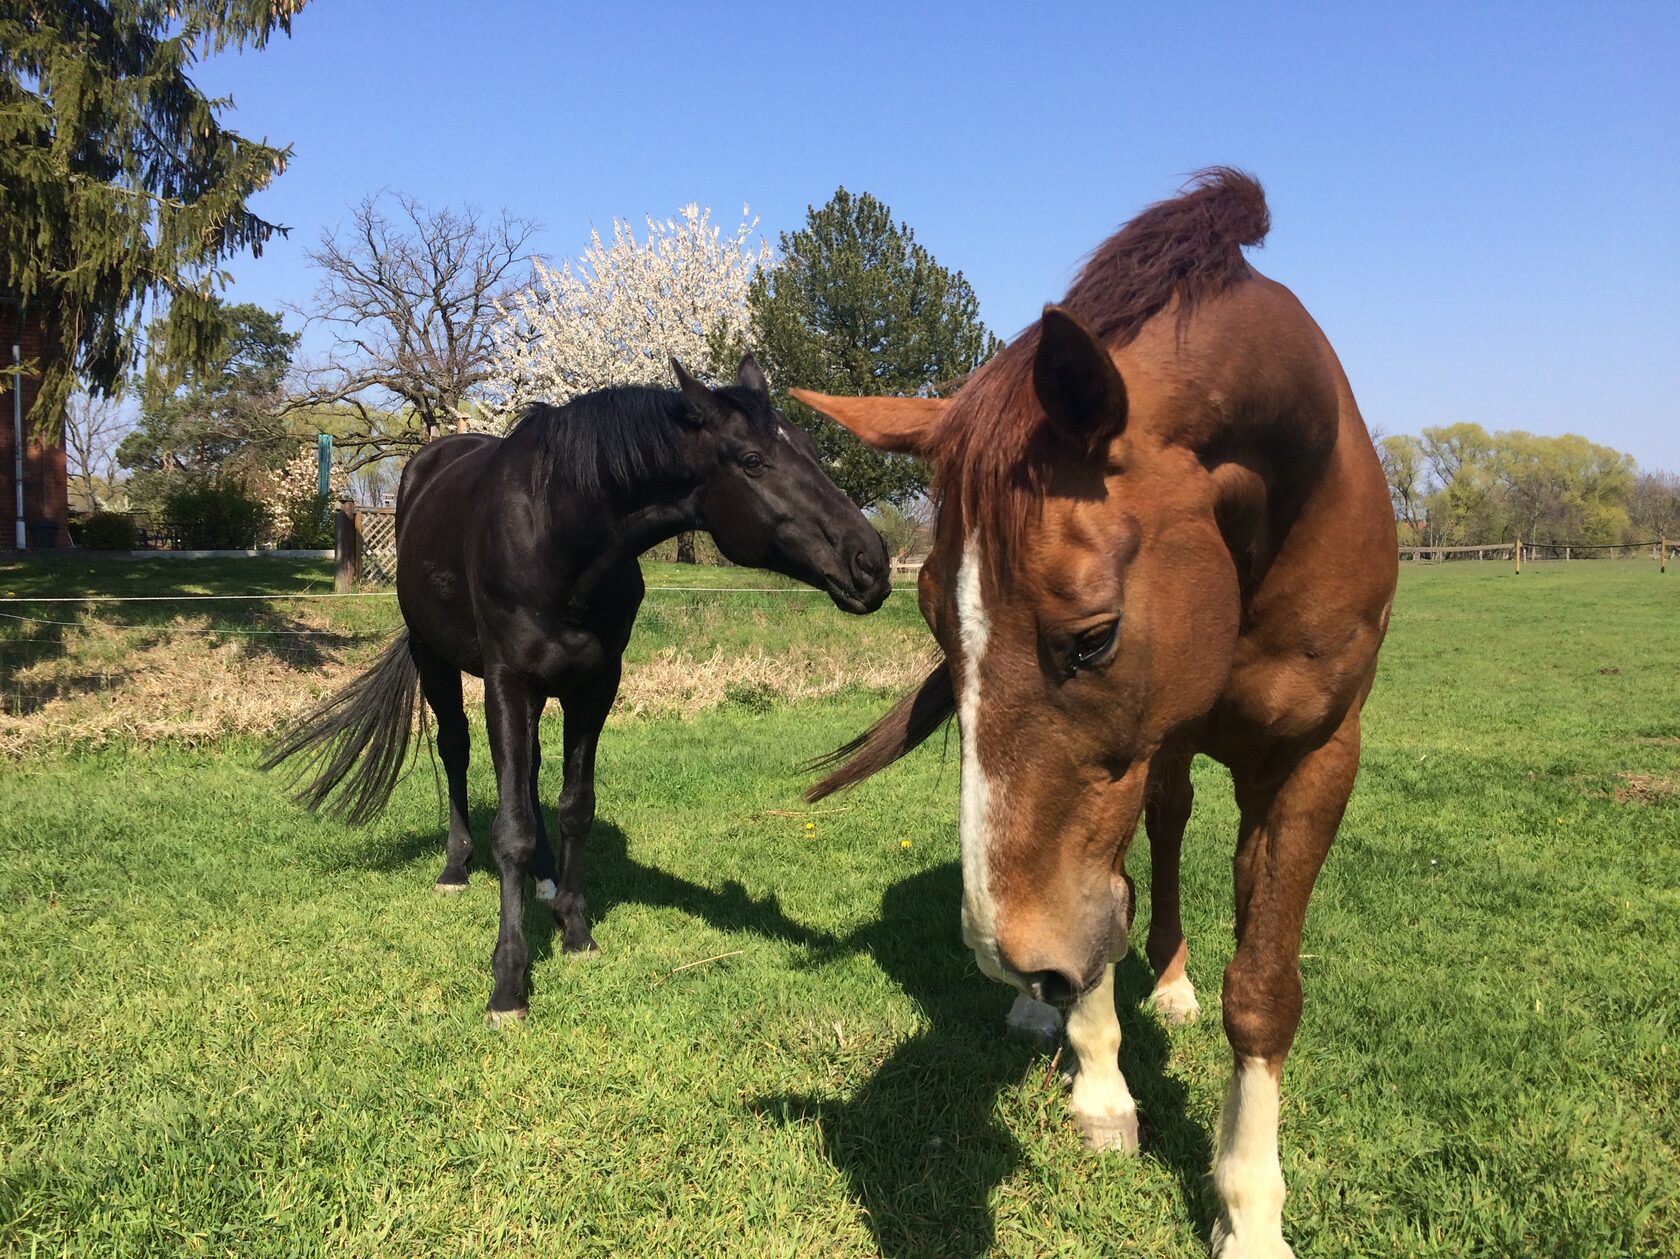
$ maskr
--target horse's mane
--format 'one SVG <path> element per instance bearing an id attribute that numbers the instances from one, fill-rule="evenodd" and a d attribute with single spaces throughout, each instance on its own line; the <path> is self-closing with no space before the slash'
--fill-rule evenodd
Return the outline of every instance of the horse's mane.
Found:
<path id="1" fill-rule="evenodd" d="M 1214 167 L 1196 174 L 1178 197 L 1149 206 L 1091 254 L 1061 303 L 1111 349 L 1125 346 L 1176 299 L 1178 331 L 1182 335 L 1198 305 L 1252 276 L 1242 248 L 1261 244 L 1271 225 L 1264 192 L 1257 179 L 1229 167 Z M 1037 322 L 967 378 L 932 455 L 941 503 L 956 499 L 966 521 L 997 530 L 1003 540 L 1019 536 L 1030 503 L 1043 495 L 1034 475 L 1042 462 L 1028 457 L 1039 431 L 1040 411 L 1032 390 L 1032 370 L 1040 336 Z"/>
<path id="2" fill-rule="evenodd" d="M 682 392 L 646 386 L 615 386 L 577 397 L 561 406 L 538 402 L 522 406 L 507 437 L 534 441 L 538 453 L 533 473 L 540 491 L 585 499 L 609 498 L 628 489 L 682 477 L 690 435 L 698 422 Z M 762 399 L 737 386 L 714 391 L 741 411 L 757 429 L 770 422 Z"/>
<path id="3" fill-rule="evenodd" d="M 1178 331 L 1182 337 L 1197 306 L 1253 275 L 1241 251 L 1262 242 L 1271 224 L 1263 190 L 1252 176 L 1219 166 L 1197 174 L 1178 197 L 1148 207 L 1091 254 L 1062 303 L 1111 349 L 1126 345 L 1175 300 Z M 1042 414 L 1032 388 L 1033 364 L 1040 338 L 1036 323 L 964 381 L 930 456 L 935 468 L 935 489 L 943 510 L 960 509 L 966 529 L 979 525 L 994 544 L 984 551 L 995 566 L 1024 531 L 1044 488 L 1037 480 L 1044 461 L 1029 457 L 1041 430 Z M 940 664 L 923 683 L 865 733 L 811 766 L 826 768 L 845 762 L 805 793 L 814 801 L 875 774 L 926 739 L 953 712 L 955 703 L 947 668 Z"/>

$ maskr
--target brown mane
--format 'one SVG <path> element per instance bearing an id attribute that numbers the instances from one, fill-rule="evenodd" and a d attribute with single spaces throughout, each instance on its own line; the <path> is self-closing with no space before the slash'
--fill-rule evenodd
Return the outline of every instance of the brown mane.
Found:
<path id="1" fill-rule="evenodd" d="M 1078 317 L 1105 344 L 1114 350 L 1134 340 L 1145 325 L 1176 299 L 1178 326 L 1181 334 L 1199 304 L 1252 276 L 1242 248 L 1261 244 L 1271 226 L 1264 191 L 1256 178 L 1228 167 L 1214 167 L 1196 174 L 1178 197 L 1149 206 L 1092 253 L 1060 305 Z M 982 524 L 1005 545 L 1023 530 L 1033 502 L 1043 496 L 1034 471 L 1042 462 L 1028 457 L 1041 428 L 1039 408 L 1032 389 L 1032 366 L 1040 338 L 1036 323 L 968 378 L 932 455 L 940 503 L 959 507 L 966 521 Z"/>

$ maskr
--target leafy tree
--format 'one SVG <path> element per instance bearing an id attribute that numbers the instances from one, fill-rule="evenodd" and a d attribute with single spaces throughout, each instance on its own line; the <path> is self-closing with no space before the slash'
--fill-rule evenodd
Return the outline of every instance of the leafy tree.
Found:
<path id="1" fill-rule="evenodd" d="M 1400 521 L 1415 525 L 1418 519 L 1425 469 L 1422 445 L 1417 438 L 1403 434 L 1380 437 L 1377 451 L 1387 479 L 1396 516 Z"/>
<path id="2" fill-rule="evenodd" d="M 220 338 L 209 368 L 191 370 L 181 388 L 143 408 L 138 426 L 117 448 L 118 463 L 136 473 L 129 493 L 140 502 L 154 501 L 181 479 L 198 480 L 277 464 L 298 445 L 284 418 L 281 390 L 298 337 L 284 331 L 280 315 L 252 304 L 212 306 Z"/>
<path id="3" fill-rule="evenodd" d="M 1503 490 L 1505 517 L 1526 541 L 1537 542 L 1577 542 L 1597 544 L 1618 542 L 1625 536 L 1628 520 L 1625 503 L 1633 478 L 1633 460 L 1627 455 L 1574 434 L 1551 437 L 1510 430 L 1494 435 L 1489 465 Z"/>
<path id="4" fill-rule="evenodd" d="M 781 264 L 758 272 L 750 289 L 751 340 L 774 384 L 781 390 L 796 386 L 837 394 L 875 395 L 928 393 L 966 376 L 1003 344 L 980 322 L 977 297 L 963 275 L 940 266 L 904 223 L 894 224 L 890 209 L 867 192 L 856 196 L 841 187 L 824 207 L 810 209 L 804 229 L 780 235 Z M 927 469 L 920 461 L 874 452 L 836 425 L 785 397 L 778 400 L 789 418 L 811 434 L 823 452 L 834 480 L 859 505 L 907 500 L 927 488 Z"/>
<path id="5" fill-rule="evenodd" d="M 286 32 L 304 0 L 81 0 L 77 3 L 6 3 L 0 13 L 0 282 L 40 313 L 57 341 L 43 355 L 41 392 L 33 415 L 36 429 L 52 438 L 77 380 L 101 397 L 117 393 L 144 350 L 149 384 L 159 388 L 210 362 L 223 337 L 215 291 L 228 280 L 220 262 L 247 249 L 255 255 L 279 227 L 250 212 L 246 203 L 283 172 L 291 151 L 256 142 L 220 126 L 224 103 L 204 97 L 188 76 L 199 57 L 231 47 L 263 47 L 275 30 Z"/>
<path id="6" fill-rule="evenodd" d="M 1495 488 L 1489 464 L 1493 440 L 1481 426 L 1470 422 L 1423 428 L 1419 447 L 1437 488 L 1425 500 L 1432 542 L 1471 542 L 1498 538 L 1500 534 Z"/>

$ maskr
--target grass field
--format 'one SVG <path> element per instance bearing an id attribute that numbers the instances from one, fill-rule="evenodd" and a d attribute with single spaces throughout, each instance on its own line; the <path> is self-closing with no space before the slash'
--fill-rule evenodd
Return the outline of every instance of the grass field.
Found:
<path id="1" fill-rule="evenodd" d="M 582 962 L 558 954 L 542 907 L 531 907 L 533 1015 L 524 1027 L 494 1032 L 482 1020 L 497 898 L 484 874 L 454 900 L 430 892 L 442 859 L 439 802 L 423 761 L 378 823 L 359 832 L 301 815 L 254 766 L 258 740 L 240 733 L 20 745 L 0 780 L 0 1249 L 16 1254 L 300 1254 L 1199 1255 L 1207 1248 L 1209 1135 L 1228 1062 L 1218 1018 L 1219 973 L 1231 950 L 1230 864 L 1235 818 L 1222 769 L 1202 762 L 1185 858 L 1185 917 L 1203 1020 L 1179 1030 L 1136 1008 L 1151 983 L 1139 952 L 1121 966 L 1122 1064 L 1141 1108 L 1146 1149 L 1134 1160 L 1086 1155 L 1073 1132 L 1049 1058 L 1000 1034 L 1010 993 L 980 977 L 957 937 L 956 751 L 938 741 L 830 808 L 801 813 L 797 764 L 854 732 L 882 707 L 869 661 L 923 649 L 908 596 L 861 622 L 802 595 L 668 594 L 649 598 L 631 664 L 785 658 L 820 644 L 840 689 L 799 703 L 748 679 L 678 716 L 617 718 L 604 739 L 587 889 L 603 956 Z M 1285 1230 L 1304 1256 L 1674 1255 L 1680 1241 L 1680 579 L 1634 563 L 1407 567 L 1366 729 L 1362 780 L 1316 893 L 1303 948 L 1307 1011 L 1284 1080 Z M 109 587 L 298 590 L 322 579 L 321 566 L 248 563 L 234 567 L 0 568 L 0 594 Z M 327 618 L 318 665 L 347 668 L 395 616 L 386 601 L 306 613 L 276 605 L 191 615 L 157 604 L 156 623 L 231 631 L 268 618 Z M 83 626 L 51 641 L 19 622 L 10 646 L 73 679 L 109 637 Z M 20 724 L 72 705 L 120 706 L 141 680 L 117 651 L 103 680 L 20 705 Z M 494 801 L 481 737 L 472 772 L 477 831 L 486 833 Z M 300 690 L 319 670 L 306 659 L 273 663 Z M 147 621 L 155 653 L 187 650 Z"/>

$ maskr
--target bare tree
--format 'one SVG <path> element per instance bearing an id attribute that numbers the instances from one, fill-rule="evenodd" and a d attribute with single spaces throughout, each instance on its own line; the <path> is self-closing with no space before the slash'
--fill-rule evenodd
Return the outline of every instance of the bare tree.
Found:
<path id="1" fill-rule="evenodd" d="M 358 418 L 362 431 L 340 439 L 356 464 L 421 444 L 468 420 L 496 355 L 489 329 L 515 288 L 509 276 L 527 259 L 525 247 L 538 225 L 504 211 L 488 221 L 475 208 L 429 210 L 409 195 L 389 194 L 397 209 L 387 215 L 383 194 L 365 199 L 353 209 L 351 225 L 342 232 L 326 231 L 309 257 L 322 273 L 308 316 L 331 329 L 336 343 L 329 362 L 305 371 L 299 405 L 326 405 L 345 409 Z M 396 410 L 410 421 L 394 431 L 377 414 Z"/>
<path id="2" fill-rule="evenodd" d="M 1640 541 L 1656 538 L 1673 539 L 1680 536 L 1680 475 L 1661 471 L 1639 473 L 1635 476 L 1627 496 L 1627 508 L 1632 534 Z"/>
<path id="3" fill-rule="evenodd" d="M 64 439 L 69 478 L 80 490 L 90 510 L 103 510 L 112 495 L 117 471 L 117 447 L 133 426 L 125 412 L 121 395 L 111 397 L 79 392 L 71 397 L 66 409 Z"/>

